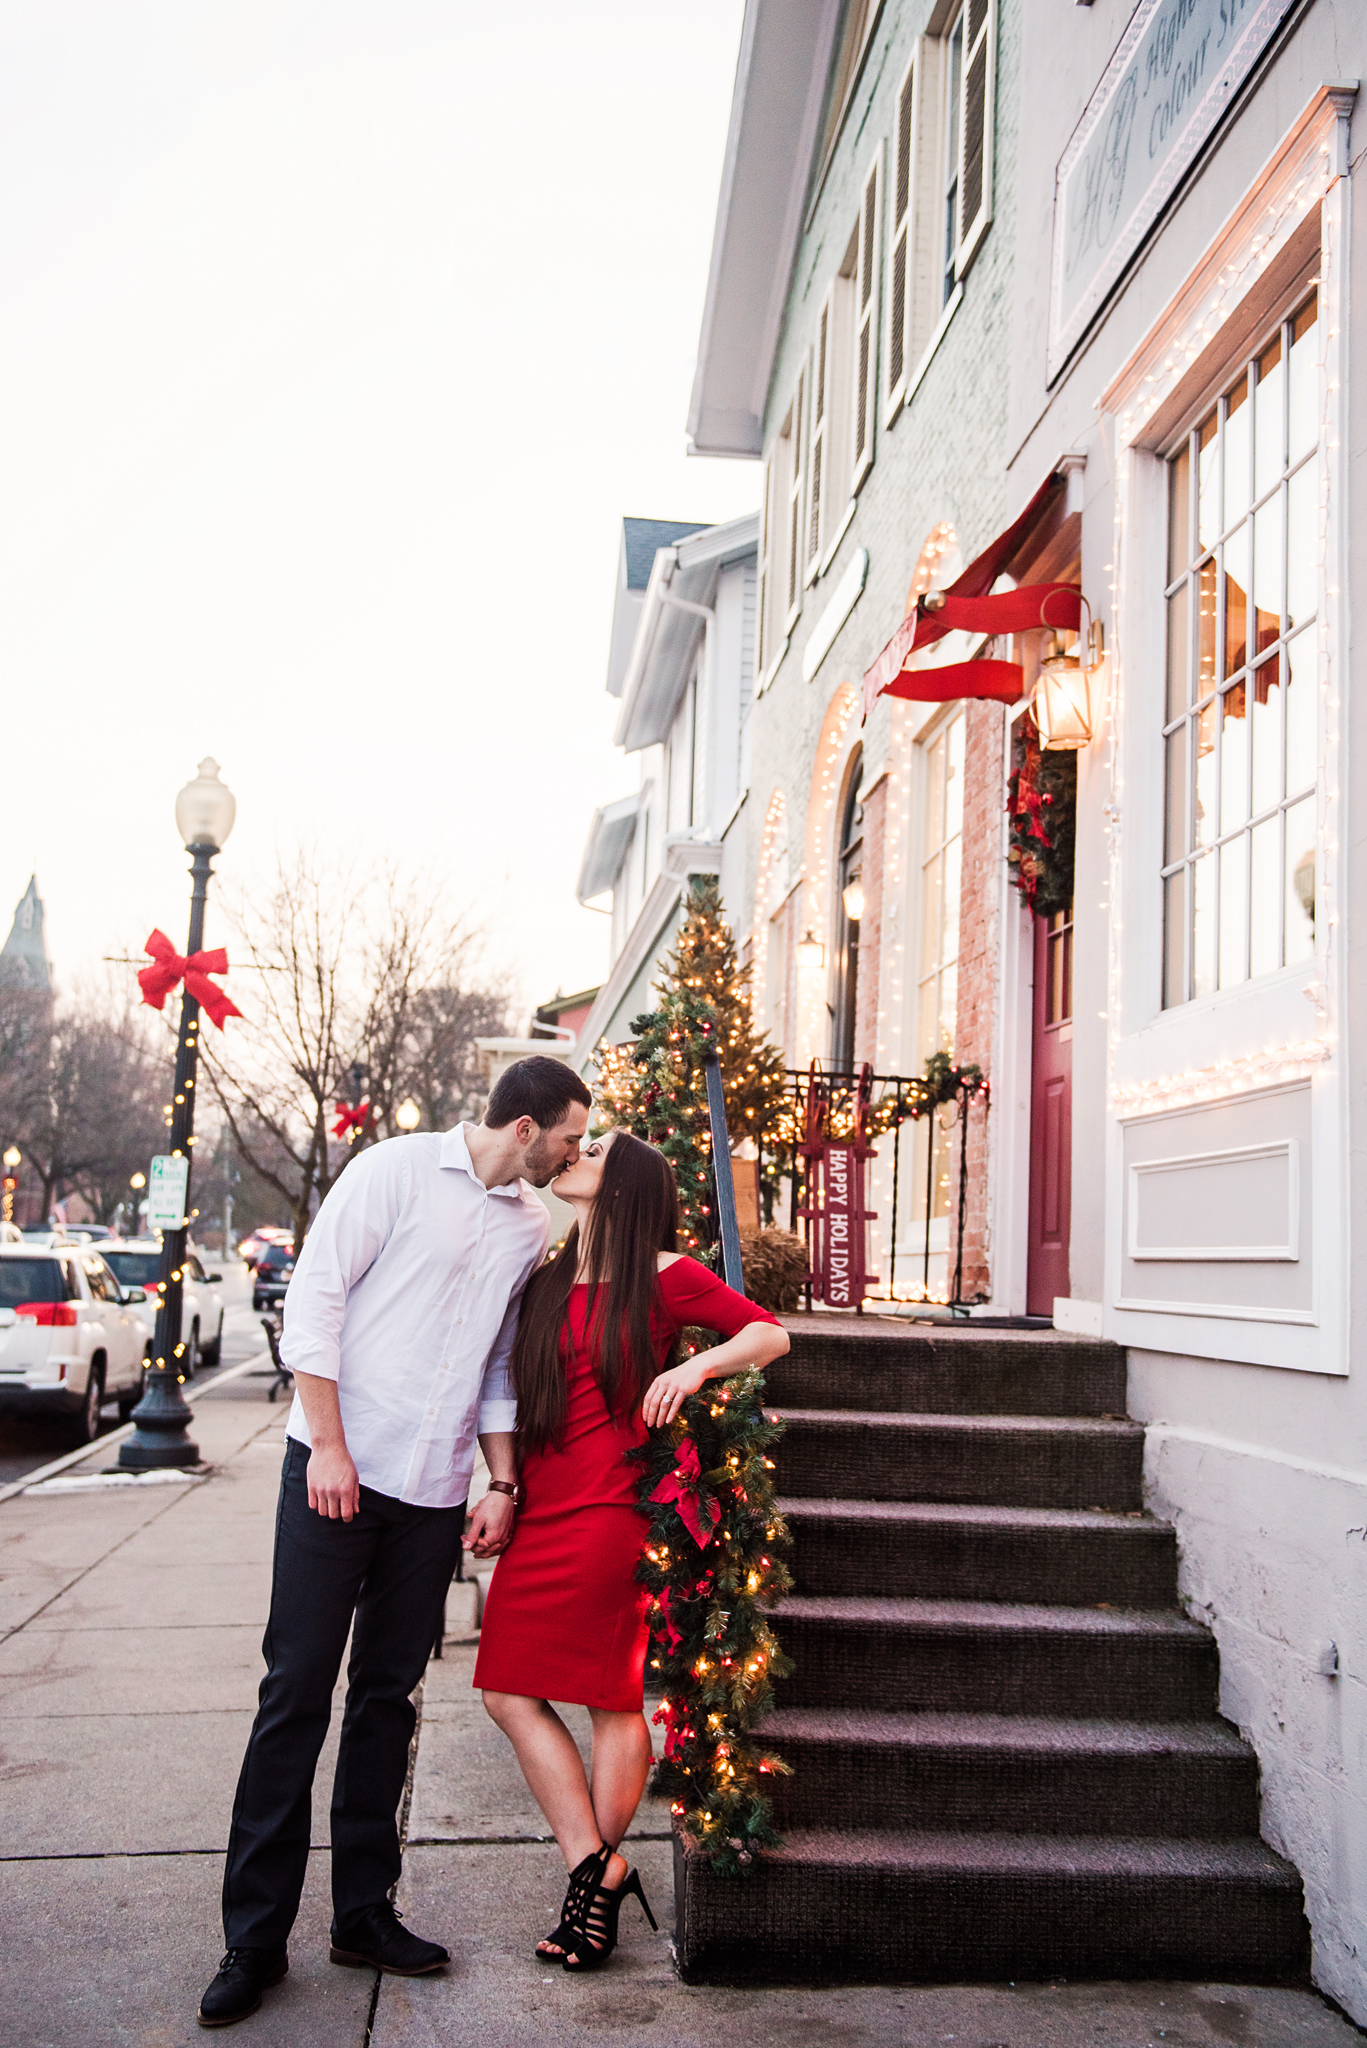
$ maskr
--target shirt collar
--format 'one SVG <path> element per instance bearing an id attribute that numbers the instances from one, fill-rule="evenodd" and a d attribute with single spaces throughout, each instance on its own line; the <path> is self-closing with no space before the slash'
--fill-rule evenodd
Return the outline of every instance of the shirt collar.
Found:
<path id="1" fill-rule="evenodd" d="M 521 1179 L 496 1187 L 486 1189 L 475 1170 L 469 1153 L 464 1124 L 458 1124 L 442 1136 L 439 1152 L 439 1167 L 464 1171 L 482 1192 L 492 1195 L 521 1199 L 523 1185 Z"/>

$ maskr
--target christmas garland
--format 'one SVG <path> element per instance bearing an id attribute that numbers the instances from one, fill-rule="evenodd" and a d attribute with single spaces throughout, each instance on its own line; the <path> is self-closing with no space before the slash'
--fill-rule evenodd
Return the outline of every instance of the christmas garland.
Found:
<path id="1" fill-rule="evenodd" d="M 1077 770 L 1076 753 L 1066 750 L 1042 751 L 1033 715 L 1027 712 L 1018 720 L 1012 735 L 1012 771 L 1008 780 L 1009 854 L 1012 882 L 1034 914 L 1047 917 L 1067 909 L 1073 898 Z"/>
<path id="2" fill-rule="evenodd" d="M 791 1768 L 754 1738 L 754 1724 L 772 1703 L 771 1678 L 792 1670 L 763 1611 L 792 1586 L 791 1576 L 778 1554 L 790 1538 L 774 1503 L 771 1451 L 783 1427 L 763 1406 L 763 1375 L 753 1368 L 690 1396 L 673 1424 L 632 1455 L 644 1466 L 638 1497 L 650 1517 L 650 1533 L 636 1577 L 650 1592 L 649 1678 L 665 1695 L 654 1718 L 665 1730 L 664 1755 L 656 1764 L 651 1791 L 668 1799 L 677 1822 L 721 1874 L 741 1875 L 761 1850 L 779 1846 L 762 1780 Z"/>

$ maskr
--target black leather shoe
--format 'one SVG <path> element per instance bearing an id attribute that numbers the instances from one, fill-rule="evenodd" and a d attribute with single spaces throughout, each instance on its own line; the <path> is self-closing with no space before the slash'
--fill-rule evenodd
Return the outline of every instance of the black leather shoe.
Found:
<path id="1" fill-rule="evenodd" d="M 387 1901 L 371 1907 L 342 1927 L 333 1926 L 329 1960 L 340 1965 L 373 1967 L 390 1974 L 412 1977 L 440 1970 L 449 1960 L 449 1951 L 438 1944 L 420 1939 L 403 1928 L 398 1912 Z"/>
<path id="2" fill-rule="evenodd" d="M 204 2027 L 226 2026 L 241 2020 L 257 2010 L 261 2003 L 262 1993 L 280 1982 L 289 1971 L 286 1948 L 270 1949 L 238 1947 L 227 1950 L 217 1974 L 202 1996 L 198 2012 L 198 2023 Z"/>

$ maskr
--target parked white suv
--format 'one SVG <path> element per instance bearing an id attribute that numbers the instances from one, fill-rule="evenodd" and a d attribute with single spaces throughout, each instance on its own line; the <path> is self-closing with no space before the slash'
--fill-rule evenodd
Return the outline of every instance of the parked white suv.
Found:
<path id="1" fill-rule="evenodd" d="M 183 1363 L 187 1380 L 199 1366 L 212 1367 L 220 1362 L 224 1312 L 219 1275 L 207 1274 L 193 1246 L 187 1252 L 182 1268 L 182 1330 L 186 1348 Z M 113 1238 L 99 1243 L 98 1251 L 124 1289 L 142 1287 L 147 1297 L 137 1310 L 145 1331 L 145 1355 L 150 1358 L 155 1326 L 161 1247 L 156 1238 Z"/>
<path id="2" fill-rule="evenodd" d="M 0 1413 L 65 1415 L 70 1418 L 70 1435 L 77 1444 L 95 1440 L 104 1399 L 117 1397 L 121 1416 L 126 1416 L 141 1395 L 145 1335 L 137 1311 L 142 1289 L 124 1290 L 100 1254 L 85 1246 L 59 1245 L 48 1248 L 0 1243 Z"/>

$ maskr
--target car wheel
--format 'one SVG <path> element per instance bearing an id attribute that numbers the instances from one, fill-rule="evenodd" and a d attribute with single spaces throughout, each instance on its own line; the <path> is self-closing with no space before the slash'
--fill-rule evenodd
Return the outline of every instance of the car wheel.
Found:
<path id="1" fill-rule="evenodd" d="M 70 1430 L 72 1440 L 77 1446 L 93 1442 L 98 1437 L 104 1388 L 104 1366 L 97 1362 L 91 1366 L 84 1398 L 80 1410 L 72 1422 Z"/>
<path id="2" fill-rule="evenodd" d="M 121 1424 L 129 1420 L 133 1410 L 140 1401 L 145 1390 L 145 1373 L 140 1371 L 138 1382 L 131 1388 L 121 1391 L 118 1397 L 118 1413 Z"/>
<path id="3" fill-rule="evenodd" d="M 182 1360 L 185 1380 L 191 1380 L 202 1363 L 199 1340 L 199 1322 L 196 1318 L 191 1325 Z"/>
<path id="4" fill-rule="evenodd" d="M 220 1311 L 217 1333 L 213 1340 L 204 1344 L 200 1353 L 202 1365 L 207 1368 L 216 1368 L 221 1362 L 223 1319 L 222 1311 Z"/>

